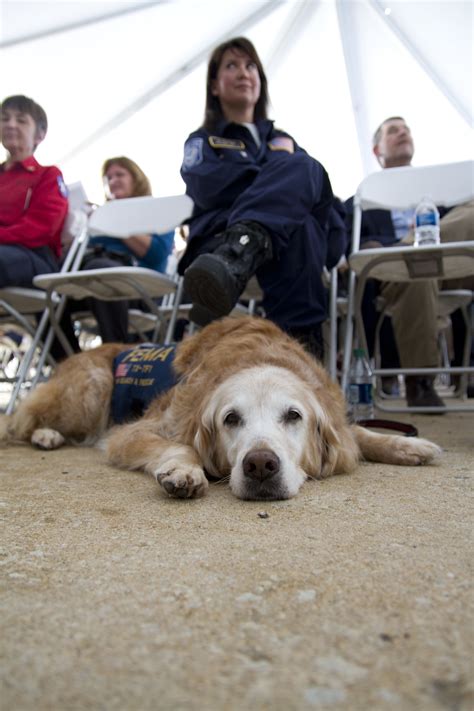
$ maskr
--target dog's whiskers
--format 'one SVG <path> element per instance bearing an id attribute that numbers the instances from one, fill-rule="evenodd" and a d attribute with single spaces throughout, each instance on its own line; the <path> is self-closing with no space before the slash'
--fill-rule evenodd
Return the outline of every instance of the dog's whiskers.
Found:
<path id="1" fill-rule="evenodd" d="M 217 480 L 213 482 L 212 481 L 213 485 L 218 485 L 225 484 L 229 482 L 231 477 L 230 474 Z"/>

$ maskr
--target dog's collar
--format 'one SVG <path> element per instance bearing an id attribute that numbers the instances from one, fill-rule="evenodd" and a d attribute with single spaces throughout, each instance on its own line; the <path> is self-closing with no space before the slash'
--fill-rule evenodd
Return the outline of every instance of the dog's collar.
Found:
<path id="1" fill-rule="evenodd" d="M 393 430 L 399 432 L 408 437 L 418 437 L 418 429 L 413 425 L 396 421 L 381 419 L 369 419 L 367 420 L 361 420 L 356 423 L 357 425 L 368 428 Z"/>

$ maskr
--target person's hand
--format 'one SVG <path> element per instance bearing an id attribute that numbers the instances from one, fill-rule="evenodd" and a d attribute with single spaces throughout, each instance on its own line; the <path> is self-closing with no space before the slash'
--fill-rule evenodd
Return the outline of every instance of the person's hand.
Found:
<path id="1" fill-rule="evenodd" d="M 132 236 L 124 240 L 127 246 L 133 253 L 136 257 L 141 258 L 145 256 L 149 249 L 151 244 L 152 238 L 150 234 L 141 234 Z"/>

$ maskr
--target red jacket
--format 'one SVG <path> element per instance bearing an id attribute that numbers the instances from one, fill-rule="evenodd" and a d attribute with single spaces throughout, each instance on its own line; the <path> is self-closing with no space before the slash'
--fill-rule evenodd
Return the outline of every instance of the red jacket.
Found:
<path id="1" fill-rule="evenodd" d="M 31 156 L 24 160 L 16 163 L 7 171 L 4 164 L 0 165 L 0 244 L 20 244 L 30 248 L 49 246 L 58 258 L 61 252 L 61 232 L 68 209 L 67 190 L 60 170 L 54 166 L 42 166 Z"/>

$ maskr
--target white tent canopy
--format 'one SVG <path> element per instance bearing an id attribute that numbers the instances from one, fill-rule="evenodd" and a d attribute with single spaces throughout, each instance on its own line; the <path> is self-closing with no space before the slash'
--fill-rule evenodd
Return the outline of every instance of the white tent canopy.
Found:
<path id="1" fill-rule="evenodd" d="M 415 164 L 441 163 L 473 157 L 473 6 L 471 2 L 394 0 L 219 0 L 84 1 L 0 0 L 0 98 L 19 93 L 34 97 L 47 111 L 50 131 L 37 152 L 39 162 L 59 164 L 67 182 L 82 181 L 91 199 L 100 203 L 104 199 L 100 175 L 102 162 L 113 155 L 126 155 L 135 160 L 150 177 L 155 196 L 179 193 L 185 189 L 179 174 L 184 140 L 203 120 L 207 58 L 215 45 L 230 37 L 243 34 L 253 41 L 267 71 L 272 104 L 270 116 L 328 169 L 335 193 L 346 199 L 366 174 L 378 168 L 371 152 L 371 134 L 386 116 L 403 115 L 411 127 L 416 145 Z"/>

